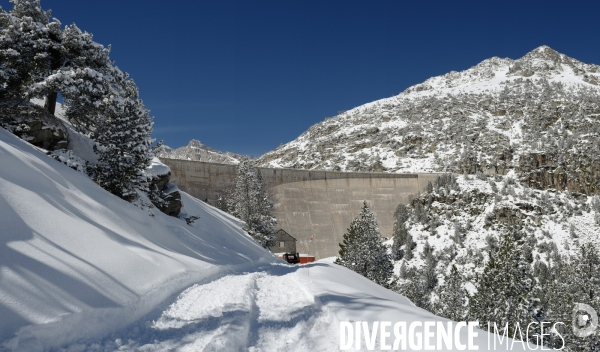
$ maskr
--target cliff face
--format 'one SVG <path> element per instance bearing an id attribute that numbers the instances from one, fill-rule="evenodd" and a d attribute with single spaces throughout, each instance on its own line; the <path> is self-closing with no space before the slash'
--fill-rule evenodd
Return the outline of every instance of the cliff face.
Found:
<path id="1" fill-rule="evenodd" d="M 534 50 L 518 60 L 491 58 L 467 70 L 431 78 L 422 83 L 409 88 L 397 96 L 366 104 L 340 114 L 313 126 L 295 140 L 261 157 L 258 163 L 263 166 L 328 170 L 402 172 L 439 172 L 499 174 L 504 175 L 514 170 L 518 179 L 533 188 L 567 190 L 588 194 L 597 192 L 599 181 L 598 172 L 600 165 L 600 66 L 586 64 L 544 46 Z"/>
<path id="2" fill-rule="evenodd" d="M 556 153 L 543 154 L 535 153 L 529 153 L 520 157 L 517 169 L 522 181 L 530 187 L 538 189 L 545 189 L 568 190 L 572 192 L 587 194 L 597 194 L 599 190 L 600 180 L 600 164 L 597 159 L 594 159 L 590 156 L 579 155 L 564 159 L 562 154 Z"/>

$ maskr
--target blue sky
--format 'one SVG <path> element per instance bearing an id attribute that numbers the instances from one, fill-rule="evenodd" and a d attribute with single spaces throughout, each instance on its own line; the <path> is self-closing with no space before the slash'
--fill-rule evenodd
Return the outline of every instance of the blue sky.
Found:
<path id="1" fill-rule="evenodd" d="M 79 27 L 92 33 L 97 43 L 112 44 L 111 56 L 122 70 L 129 72 L 139 86 L 142 99 L 155 117 L 154 136 L 172 147 L 179 147 L 194 138 L 216 149 L 257 156 L 293 139 L 316 123 L 341 111 L 375 100 L 395 95 L 412 85 L 433 76 L 468 68 L 491 56 L 518 58 L 542 44 L 580 60 L 600 64 L 600 48 L 598 44 L 600 3 L 572 1 L 568 3 L 508 1 L 333 1 L 325 0 L 277 1 L 229 0 L 201 1 L 108 0 L 98 1 L 66 0 L 42 0 L 42 7 L 53 9 L 53 14 L 64 24 L 77 23 Z M 6 0 L 1 0 L 0 5 L 7 10 L 13 6 Z"/>

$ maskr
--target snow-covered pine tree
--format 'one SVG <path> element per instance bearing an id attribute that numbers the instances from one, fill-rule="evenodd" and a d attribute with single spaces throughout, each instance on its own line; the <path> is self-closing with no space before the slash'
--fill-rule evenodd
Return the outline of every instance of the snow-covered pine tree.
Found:
<path id="1" fill-rule="evenodd" d="M 229 208 L 227 200 L 224 195 L 219 195 L 217 202 L 215 206 L 222 211 L 229 213 Z"/>
<path id="2" fill-rule="evenodd" d="M 98 164 L 95 169 L 94 180 L 101 186 L 112 193 L 122 198 L 130 201 L 136 198 L 136 190 L 147 191 L 147 179 L 143 172 L 149 165 L 153 157 L 151 146 L 153 142 L 150 136 L 152 129 L 152 118 L 140 99 L 138 95 L 138 89 L 132 79 L 123 83 L 123 95 L 109 97 L 103 102 L 102 109 L 104 120 L 94 131 L 92 135 L 97 144 L 93 147 L 99 156 Z"/>
<path id="3" fill-rule="evenodd" d="M 392 287 L 393 290 L 403 295 L 418 307 L 428 310 L 431 308 L 430 293 L 427 289 L 425 281 L 421 270 L 411 267 L 413 268 L 406 269 L 402 276 L 403 280 L 396 281 L 395 287 Z"/>
<path id="4" fill-rule="evenodd" d="M 421 257 L 426 262 L 421 271 L 427 292 L 430 293 L 434 289 L 437 284 L 437 274 L 436 272 L 437 260 L 434 255 L 434 248 L 426 241 Z"/>
<path id="5" fill-rule="evenodd" d="M 404 250 L 404 260 L 409 261 L 414 257 L 413 250 L 416 246 L 416 244 L 413 240 L 412 235 L 408 234 L 407 237 L 406 243 Z"/>
<path id="6" fill-rule="evenodd" d="M 271 214 L 271 210 L 273 206 L 267 195 L 260 171 L 253 164 L 252 160 L 246 159 L 240 162 L 236 178 L 234 182 L 234 188 L 229 199 L 228 208 L 234 216 L 238 217 L 246 223 L 244 229 L 262 246 L 266 248 L 272 247 L 274 242 L 274 233 L 273 229 L 276 224 L 276 220 Z"/>
<path id="7" fill-rule="evenodd" d="M 596 312 L 600 312 L 600 259 L 597 248 L 590 243 L 581 245 L 579 254 L 573 266 L 573 302 L 586 304 L 592 307 Z M 582 338 L 573 337 L 572 344 L 586 351 L 595 351 L 600 350 L 600 336 L 596 329 L 592 335 Z"/>
<path id="8" fill-rule="evenodd" d="M 541 307 L 545 312 L 548 321 L 552 323 L 561 322 L 567 322 L 572 320 L 572 312 L 574 301 L 574 288 L 579 284 L 575 282 L 574 266 L 569 262 L 569 258 L 563 258 L 554 263 L 550 271 L 551 276 L 547 287 L 544 293 L 547 295 L 541 295 Z M 548 347 L 559 348 L 563 345 L 563 337 L 565 342 L 566 350 L 569 351 L 576 347 L 579 343 L 573 333 L 572 324 L 558 324 L 556 327 L 562 338 L 554 334 L 548 338 L 545 342 Z M 570 260 L 577 261 L 576 257 Z"/>
<path id="9" fill-rule="evenodd" d="M 82 132 L 90 135 L 96 141 L 96 150 L 100 157 L 94 176 L 95 181 L 114 194 L 129 200 L 134 198 L 136 189 L 147 191 L 146 179 L 143 173 L 153 156 L 150 147 L 151 141 L 152 120 L 140 99 L 134 81 L 127 81 L 128 75 L 117 68 L 108 56 L 110 49 L 92 41 L 91 33 L 83 32 L 74 24 L 62 30 L 60 22 L 51 16 L 51 11 L 42 10 L 39 0 L 9 0 L 14 6 L 8 13 L 0 8 L 0 99 L 20 102 L 45 97 L 45 108 L 49 113 L 54 114 L 58 93 L 63 96 L 66 117 Z"/>
<path id="10" fill-rule="evenodd" d="M 547 295 L 542 298 L 542 303 L 547 315 L 547 321 L 553 322 L 571 322 L 573 318 L 572 309 L 576 303 L 583 303 L 589 305 L 598 312 L 600 308 L 598 295 L 600 290 L 599 282 L 600 264 L 596 248 L 590 244 L 583 244 L 578 254 L 572 257 L 560 259 L 551 267 L 551 275 L 548 286 L 545 291 Z M 600 337 L 597 332 L 590 336 L 582 337 L 576 336 L 571 323 L 557 325 L 558 332 L 564 338 L 566 351 L 596 351 L 600 345 Z M 547 347 L 560 348 L 563 344 L 562 339 L 557 336 L 552 336 L 548 340 Z"/>
<path id="11" fill-rule="evenodd" d="M 36 86 L 40 94 L 46 94 L 47 105 L 52 103 L 47 101 L 58 91 L 64 99 L 65 115 L 71 123 L 84 133 L 92 131 L 102 123 L 104 118 L 103 114 L 106 107 L 103 101 L 113 96 L 125 95 L 129 94 L 122 88 L 128 86 L 124 83 L 129 76 L 117 68 L 109 57 L 110 49 L 98 43 L 94 42 L 92 34 L 81 30 L 73 23 L 62 31 L 60 52 L 62 65 L 55 70 Z"/>
<path id="12" fill-rule="evenodd" d="M 51 16 L 51 11 L 43 11 L 38 0 L 10 0 L 14 8 L 7 12 L 0 8 L 0 99 L 9 100 L 27 100 L 35 96 L 34 85 L 44 79 L 58 64 L 55 60 L 60 46 L 61 26 L 60 22 Z"/>
<path id="13" fill-rule="evenodd" d="M 407 243 L 409 239 L 409 235 L 405 223 L 410 217 L 408 210 L 403 204 L 399 204 L 396 209 L 394 213 L 393 238 L 392 253 L 393 259 L 398 260 L 402 259 L 405 254 L 405 250 L 401 247 L 406 246 L 412 246 L 412 243 Z"/>
<path id="14" fill-rule="evenodd" d="M 391 258 L 387 251 L 387 247 L 383 244 L 375 218 L 366 201 L 364 201 L 360 212 L 353 220 L 343 238 L 343 243 L 340 243 L 340 248 L 339 255 L 335 263 L 346 267 L 366 277 L 382 286 L 387 287 L 393 272 L 393 266 Z"/>
<path id="15" fill-rule="evenodd" d="M 600 306 L 597 305 L 600 303 L 600 256 L 599 256 L 596 248 L 591 244 L 583 244 L 580 249 L 580 253 L 574 267 L 574 274 L 577 279 L 578 284 L 575 294 L 579 302 L 590 305 L 599 311 L 600 311 Z"/>
<path id="16" fill-rule="evenodd" d="M 83 32 L 74 24 L 61 29 L 61 22 L 51 17 L 51 10 L 45 11 L 41 8 L 39 0 L 10 0 L 14 5 L 12 10 L 8 12 L 0 9 L 0 77 L 0 99 L 8 99 L 26 101 L 32 98 L 45 98 L 45 108 L 50 114 L 54 114 L 58 93 L 64 98 L 65 115 L 81 132 L 90 133 L 102 123 L 103 100 L 111 96 L 123 94 L 120 90 L 128 76 L 119 70 L 109 58 L 110 47 L 106 48 L 102 45 L 94 42 L 90 33 Z"/>
<path id="17" fill-rule="evenodd" d="M 438 300 L 436 303 L 436 311 L 439 315 L 455 321 L 464 321 L 466 310 L 466 297 L 463 285 L 463 279 L 455 265 L 452 265 L 450 273 L 445 278 L 443 286 L 439 286 L 438 293 Z"/>
<path id="18" fill-rule="evenodd" d="M 503 239 L 498 252 L 491 254 L 482 274 L 478 278 L 476 284 L 477 292 L 469 298 L 469 318 L 473 321 L 479 321 L 481 327 L 490 328 L 486 325 L 496 323 L 498 327 L 509 323 L 509 334 L 513 336 L 515 324 L 519 322 L 522 326 L 526 326 L 537 317 L 537 308 L 532 297 L 532 281 L 531 268 L 517 248 L 512 234 L 506 234 Z"/>

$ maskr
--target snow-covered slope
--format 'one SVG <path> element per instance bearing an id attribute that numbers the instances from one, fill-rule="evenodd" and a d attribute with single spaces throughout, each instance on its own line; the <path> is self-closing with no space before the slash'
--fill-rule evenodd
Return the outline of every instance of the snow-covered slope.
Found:
<path id="1" fill-rule="evenodd" d="M 147 212 L 104 191 L 84 175 L 46 156 L 42 152 L 0 128 L 0 339 L 1 349 L 26 351 L 58 350 L 93 351 L 134 350 L 160 351 L 169 349 L 192 350 L 252 350 L 329 351 L 339 349 L 339 321 L 382 321 L 402 322 L 444 320 L 414 306 L 403 297 L 379 286 L 347 269 L 328 263 L 316 263 L 301 267 L 284 264 L 260 247 L 243 231 L 238 220 L 182 192 L 185 213 L 201 217 L 189 226 L 185 221 L 158 212 L 150 217 Z M 485 347 L 486 335 L 480 331 L 476 343 Z M 466 341 L 467 329 L 462 329 L 461 338 Z"/>
<path id="2" fill-rule="evenodd" d="M 261 166 L 314 169 L 361 170 L 395 172 L 443 171 L 463 173 L 483 172 L 504 174 L 513 169 L 526 173 L 532 168 L 552 166 L 556 168 L 563 163 L 571 165 L 563 171 L 568 178 L 577 179 L 577 166 L 582 165 L 600 174 L 598 159 L 600 139 L 600 96 L 598 82 L 600 75 L 600 66 L 582 63 L 543 45 L 517 60 L 494 58 L 488 59 L 467 70 L 432 78 L 407 89 L 399 95 L 363 105 L 314 125 L 296 139 L 262 156 L 258 161 Z M 579 185 L 570 190 L 589 192 L 597 183 L 597 174 L 594 180 L 587 179 L 576 181 Z"/>
<path id="3" fill-rule="evenodd" d="M 553 192 L 533 190 L 516 182 L 513 174 L 503 177 L 480 178 L 459 176 L 453 189 L 435 186 L 430 191 L 415 197 L 408 207 L 412 214 L 405 224 L 408 231 L 415 243 L 414 253 L 422 254 L 427 242 L 440 258 L 437 269 L 440 281 L 454 264 L 468 281 L 473 280 L 477 274 L 481 274 L 490 254 L 506 233 L 519 233 L 523 239 L 521 244 L 531 256 L 532 263 L 540 262 L 551 263 L 555 256 L 573 256 L 578 253 L 582 244 L 591 243 L 600 247 L 600 197 L 575 196 L 569 192 Z M 413 260 L 396 262 L 396 273 L 403 263 L 408 267 L 420 267 L 424 265 L 424 259 L 419 255 L 415 255 Z M 416 217 L 414 213 L 416 207 L 420 207 L 421 214 Z M 393 244 L 393 240 L 389 240 L 389 245 Z"/>
<path id="4" fill-rule="evenodd" d="M 442 322 L 447 325 L 448 320 L 436 317 L 424 310 L 417 308 L 404 298 L 345 268 L 327 263 L 317 262 L 313 264 L 298 266 L 279 264 L 264 265 L 252 271 L 224 276 L 219 279 L 193 286 L 186 290 L 169 306 L 162 311 L 147 316 L 129 328 L 110 335 L 100 341 L 85 341 L 69 346 L 74 350 L 110 351 L 116 350 L 169 351 L 340 351 L 340 322 L 366 322 L 371 330 L 375 322 L 405 322 L 408 328 L 412 322 Z M 473 341 L 480 351 L 487 350 L 488 334 L 479 330 Z M 383 351 L 378 334 L 372 349 L 368 348 L 365 338 L 361 335 L 361 351 Z M 520 341 L 508 349 L 506 338 L 503 345 L 498 345 L 497 350 L 526 350 Z M 461 342 L 467 344 L 467 328 L 459 334 Z M 435 347 L 437 338 L 434 328 L 434 333 L 429 340 Z M 392 337 L 386 341 L 390 345 L 396 340 Z M 349 351 L 358 351 L 352 345 Z"/>
<path id="5" fill-rule="evenodd" d="M 76 337 L 99 336 L 115 328 L 132 322 L 171 294 L 213 273 L 223 265 L 247 265 L 257 261 L 275 260 L 241 230 L 239 221 L 187 195 L 184 199 L 186 212 L 200 217 L 192 227 L 181 220 L 156 212 L 154 217 L 103 190 L 84 175 L 56 161 L 4 130 L 0 129 L 0 282 L 0 342 L 9 339 L 22 328 L 18 335 L 25 339 L 30 335 L 46 337 L 42 344 L 59 344 Z M 62 319 L 60 326 L 70 325 L 70 329 L 56 331 L 51 323 Z"/>
<path id="6" fill-rule="evenodd" d="M 181 159 L 185 160 L 198 161 L 237 165 L 244 156 L 228 152 L 223 152 L 217 151 L 203 144 L 199 140 L 191 139 L 187 146 L 183 146 L 177 149 L 173 149 L 167 146 L 161 146 L 157 154 L 159 158 Z"/>

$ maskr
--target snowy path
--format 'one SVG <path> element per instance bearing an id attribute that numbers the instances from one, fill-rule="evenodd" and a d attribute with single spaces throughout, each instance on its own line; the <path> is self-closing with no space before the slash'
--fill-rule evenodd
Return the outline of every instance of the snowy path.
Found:
<path id="1" fill-rule="evenodd" d="M 263 352 L 278 351 L 339 351 L 340 321 L 389 321 L 393 322 L 434 321 L 447 321 L 413 305 L 406 298 L 383 288 L 345 268 L 323 262 L 318 262 L 307 265 L 295 266 L 284 264 L 259 264 L 243 269 L 231 267 L 219 277 L 190 287 L 126 329 L 117 331 L 100 341 L 86 341 L 63 347 L 62 351 L 237 351 Z M 482 350 L 486 350 L 487 340 L 485 332 L 481 331 L 474 341 Z M 467 339 L 465 330 L 460 334 L 463 341 Z M 524 350 L 519 344 L 512 350 Z M 373 350 L 380 351 L 379 341 Z"/>
<path id="2" fill-rule="evenodd" d="M 226 275 L 207 283 L 194 285 L 184 291 L 163 311 L 150 314 L 128 329 L 115 333 L 101 341 L 88 341 L 65 347 L 66 351 L 103 351 L 112 350 L 161 351 L 169 350 L 188 351 L 272 351 L 284 349 L 288 351 L 304 350 L 317 351 L 333 350 L 337 348 L 338 337 L 330 332 L 339 329 L 337 321 L 308 287 L 310 283 L 310 273 L 308 267 L 281 265 L 267 265 L 246 273 Z"/>

